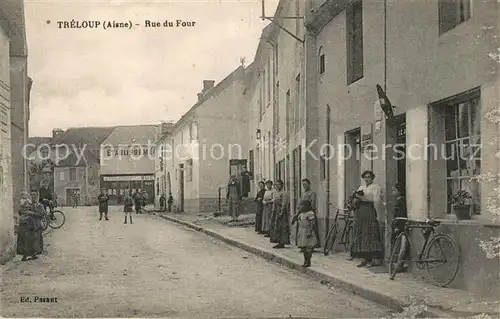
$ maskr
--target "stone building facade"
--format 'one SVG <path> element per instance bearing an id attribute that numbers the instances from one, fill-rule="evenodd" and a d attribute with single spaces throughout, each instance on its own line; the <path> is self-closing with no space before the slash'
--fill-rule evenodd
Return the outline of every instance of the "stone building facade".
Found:
<path id="1" fill-rule="evenodd" d="M 27 142 L 29 114 L 29 93 L 31 86 L 31 80 L 27 75 L 27 51 L 23 1 L 15 0 L 5 0 L 0 5 L 0 201 L 3 205 L 0 205 L 0 263 L 12 257 L 15 251 L 14 228 L 16 212 L 18 208 L 17 201 L 18 194 L 29 185 L 26 172 L 27 166 L 22 152 L 24 144 Z"/>

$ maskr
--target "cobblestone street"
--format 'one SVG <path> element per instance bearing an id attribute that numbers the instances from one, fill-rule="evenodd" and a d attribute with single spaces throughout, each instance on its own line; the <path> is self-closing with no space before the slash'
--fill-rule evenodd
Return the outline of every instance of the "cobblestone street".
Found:
<path id="1" fill-rule="evenodd" d="M 353 295 L 333 291 L 301 274 L 292 272 L 222 243 L 204 235 L 170 223 L 155 216 L 134 214 L 134 224 L 123 225 L 123 213 L 111 210 L 110 221 L 98 222 L 95 206 L 75 209 L 66 208 L 67 221 L 63 228 L 51 231 L 45 238 L 47 252 L 37 261 L 21 262 L 19 256 L 13 262 L 2 267 L 2 317 L 121 317 L 125 316 L 146 317 L 160 316 L 165 317 L 278 317 L 282 316 L 337 317 L 380 317 L 388 314 L 389 310 Z M 57 297 L 57 303 L 21 303 L 21 297 Z"/>

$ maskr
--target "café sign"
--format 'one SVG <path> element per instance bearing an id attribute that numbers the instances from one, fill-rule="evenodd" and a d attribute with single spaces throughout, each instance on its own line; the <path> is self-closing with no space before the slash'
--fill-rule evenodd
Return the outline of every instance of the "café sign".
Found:
<path id="1" fill-rule="evenodd" d="M 122 175 L 118 176 L 105 176 L 103 177 L 103 181 L 110 182 L 129 181 L 154 181 L 154 176 L 150 175 L 142 175 L 144 176 L 138 175 Z"/>
<path id="2" fill-rule="evenodd" d="M 143 156 L 154 155 L 154 149 L 142 148 L 133 148 L 131 149 L 120 149 L 114 150 L 110 149 L 106 150 L 105 151 L 106 156 L 109 157 L 116 156 L 114 157 L 125 156 Z"/>

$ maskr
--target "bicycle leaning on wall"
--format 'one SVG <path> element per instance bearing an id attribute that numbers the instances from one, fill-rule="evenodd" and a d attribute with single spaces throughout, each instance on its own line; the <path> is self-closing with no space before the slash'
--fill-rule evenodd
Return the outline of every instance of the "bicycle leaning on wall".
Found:
<path id="1" fill-rule="evenodd" d="M 459 270 L 460 254 L 457 242 L 450 235 L 440 232 L 436 232 L 435 228 L 441 224 L 441 222 L 429 219 L 424 222 L 412 221 L 402 217 L 398 217 L 393 219 L 393 224 L 398 222 L 404 225 L 398 232 L 391 248 L 391 253 L 389 263 L 389 269 L 390 279 L 393 280 L 398 272 L 402 271 L 404 263 L 415 263 L 418 269 L 425 269 L 426 277 L 436 285 L 442 287 L 449 285 L 455 278 Z M 417 256 L 416 260 L 411 260 L 410 248 L 411 246 L 411 229 L 419 229 L 421 230 L 424 241 L 421 251 Z"/>

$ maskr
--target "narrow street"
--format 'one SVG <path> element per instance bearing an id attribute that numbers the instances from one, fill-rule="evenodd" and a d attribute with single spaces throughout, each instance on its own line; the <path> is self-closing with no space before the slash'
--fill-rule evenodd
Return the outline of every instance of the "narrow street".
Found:
<path id="1" fill-rule="evenodd" d="M 374 303 L 346 293 L 335 292 L 301 274 L 290 271 L 217 241 L 210 237 L 167 222 L 155 216 L 134 214 L 134 224 L 123 225 L 123 214 L 113 207 L 108 221 L 98 222 L 95 206 L 75 209 L 65 208 L 67 220 L 63 228 L 51 231 L 45 238 L 46 253 L 35 261 L 21 262 L 19 256 L 13 262 L 2 267 L 2 317 L 183 317 L 196 318 L 233 317 L 276 317 L 301 316 L 331 318 L 336 317 L 381 317 L 387 315 L 390 311 Z M 34 302 L 34 296 L 56 298 L 58 303 L 44 303 Z M 30 297 L 32 302 L 21 302 L 21 297 Z"/>

